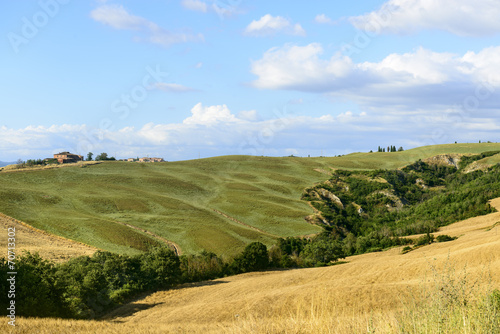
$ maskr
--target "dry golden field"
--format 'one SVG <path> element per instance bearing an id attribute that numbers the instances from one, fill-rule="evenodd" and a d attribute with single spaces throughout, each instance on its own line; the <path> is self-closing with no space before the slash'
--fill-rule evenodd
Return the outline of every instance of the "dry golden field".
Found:
<path id="1" fill-rule="evenodd" d="M 496 223 L 500 221 L 500 212 L 455 223 L 442 229 L 440 233 L 459 237 L 457 240 L 429 245 L 402 255 L 400 247 L 383 252 L 360 255 L 347 258 L 346 262 L 331 267 L 250 273 L 155 293 L 117 309 L 101 321 L 80 321 L 45 319 L 19 319 L 15 332 L 24 333 L 382 333 L 434 333 L 436 328 L 428 323 L 428 318 L 441 315 L 443 304 L 436 301 L 438 294 L 449 294 L 473 304 L 475 296 L 481 296 L 500 286 L 500 237 Z M 476 333 L 488 333 L 488 329 L 478 329 L 477 322 L 484 323 L 480 299 L 472 314 L 462 309 L 458 309 L 456 324 L 441 328 L 441 333 L 467 332 Z M 500 210 L 500 199 L 492 200 L 492 205 Z"/>
<path id="2" fill-rule="evenodd" d="M 15 228 L 16 236 L 16 252 L 17 256 L 21 255 L 23 250 L 32 252 L 37 252 L 45 259 L 51 260 L 55 262 L 60 262 L 65 261 L 71 258 L 83 255 L 91 255 L 98 249 L 74 241 L 50 234 L 22 222 L 0 213 L 0 231 L 3 235 L 0 238 L 0 249 L 7 250 L 7 232 L 8 228 Z M 1 254 L 5 256 L 8 254 Z"/>

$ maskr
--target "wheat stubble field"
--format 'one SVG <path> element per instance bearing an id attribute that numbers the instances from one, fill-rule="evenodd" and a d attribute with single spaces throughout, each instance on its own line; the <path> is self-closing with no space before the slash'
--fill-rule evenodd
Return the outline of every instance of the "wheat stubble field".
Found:
<path id="1" fill-rule="evenodd" d="M 480 295 L 500 286 L 500 237 L 496 223 L 500 221 L 500 212 L 484 216 L 472 218 L 443 228 L 437 235 L 446 234 L 460 237 L 454 241 L 432 244 L 402 255 L 399 247 L 383 252 L 366 254 L 347 258 L 345 262 L 330 267 L 250 273 L 155 293 L 118 308 L 101 321 L 83 321 L 48 319 L 20 319 L 15 332 L 26 333 L 205 333 L 400 333 L 400 321 L 416 321 L 410 316 L 428 303 L 430 309 L 436 290 L 450 289 L 465 296 Z M 495 199 L 490 203 L 499 210 L 500 199 Z M 423 326 L 411 332 L 427 332 Z"/>
<path id="2" fill-rule="evenodd" d="M 3 235 L 7 235 L 8 228 L 15 228 L 16 236 L 16 252 L 19 256 L 24 251 L 28 251 L 33 253 L 38 252 L 43 258 L 51 260 L 55 262 L 62 262 L 74 257 L 86 255 L 90 256 L 97 250 L 96 248 L 42 231 L 6 215 L 0 213 L 0 230 Z M 7 238 L 0 238 L 0 249 L 7 249 Z"/>

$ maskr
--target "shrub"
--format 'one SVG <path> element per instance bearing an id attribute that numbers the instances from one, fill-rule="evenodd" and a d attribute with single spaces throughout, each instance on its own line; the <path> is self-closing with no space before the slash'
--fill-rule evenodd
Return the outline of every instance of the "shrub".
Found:
<path id="1" fill-rule="evenodd" d="M 427 234 L 418 238 L 415 243 L 415 246 L 421 246 L 431 244 L 434 240 L 434 235 L 427 233 Z"/>
<path id="2" fill-rule="evenodd" d="M 413 249 L 411 246 L 405 246 L 402 250 L 402 252 L 400 253 L 405 254 L 409 252 Z"/>
<path id="3" fill-rule="evenodd" d="M 448 235 L 440 235 L 436 237 L 436 241 L 439 242 L 443 242 L 452 241 L 458 238 L 454 237 L 452 237 Z"/>

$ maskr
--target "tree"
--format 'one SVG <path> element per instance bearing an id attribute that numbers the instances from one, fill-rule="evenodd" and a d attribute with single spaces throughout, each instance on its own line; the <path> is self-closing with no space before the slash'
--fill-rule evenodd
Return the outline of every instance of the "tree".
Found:
<path id="1" fill-rule="evenodd" d="M 180 261 L 177 255 L 168 247 L 163 246 L 153 248 L 149 251 L 141 256 L 141 270 L 144 274 L 148 284 L 152 288 L 166 288 L 177 282 L 181 275 L 180 265 Z"/>
<path id="2" fill-rule="evenodd" d="M 92 151 L 91 153 L 90 151 L 87 155 L 87 161 L 92 161 L 93 155 Z"/>
<path id="3" fill-rule="evenodd" d="M 312 265 L 324 265 L 329 263 L 333 261 L 337 261 L 341 258 L 345 258 L 345 256 L 342 243 L 338 241 L 324 238 L 317 238 L 304 247 L 303 256 L 307 262 L 308 262 Z"/>
<path id="4" fill-rule="evenodd" d="M 107 153 L 102 153 L 98 155 L 97 155 L 95 159 L 96 161 L 100 161 L 115 160 L 115 158 L 113 157 L 109 158 Z"/>
<path id="5" fill-rule="evenodd" d="M 97 161 L 107 160 L 108 158 L 108 157 L 107 153 L 102 153 L 98 155 L 97 155 L 95 159 Z"/>
<path id="6" fill-rule="evenodd" d="M 248 272 L 253 271 L 263 270 L 267 268 L 269 264 L 269 257 L 267 249 L 265 245 L 259 242 L 253 242 L 245 247 L 243 253 L 236 257 L 232 263 L 231 268 L 234 273 Z"/>

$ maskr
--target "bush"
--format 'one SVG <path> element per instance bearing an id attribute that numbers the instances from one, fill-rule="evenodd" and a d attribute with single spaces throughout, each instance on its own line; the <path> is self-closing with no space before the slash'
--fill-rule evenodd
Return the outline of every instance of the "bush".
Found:
<path id="1" fill-rule="evenodd" d="M 434 240 L 434 235 L 427 233 L 427 234 L 418 238 L 415 243 L 415 246 L 421 246 L 431 244 Z"/>
<path id="2" fill-rule="evenodd" d="M 406 246 L 402 249 L 401 253 L 404 254 L 408 253 L 409 252 L 413 249 L 411 246 Z"/>
<path id="3" fill-rule="evenodd" d="M 440 235 L 436 237 L 436 241 L 439 242 L 443 242 L 452 241 L 458 238 L 454 237 L 452 237 L 448 235 Z"/>

